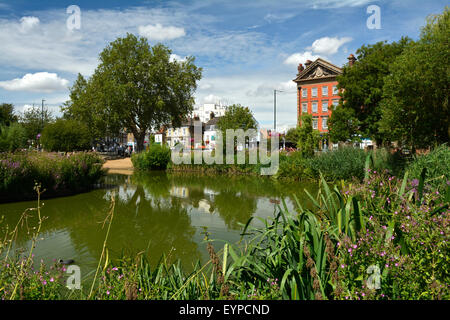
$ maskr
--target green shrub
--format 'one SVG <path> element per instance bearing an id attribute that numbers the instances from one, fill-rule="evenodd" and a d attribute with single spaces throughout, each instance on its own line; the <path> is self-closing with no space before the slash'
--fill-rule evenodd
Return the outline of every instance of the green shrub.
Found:
<path id="1" fill-rule="evenodd" d="M 171 153 L 170 149 L 166 146 L 162 146 L 158 144 L 152 144 L 148 150 L 137 154 L 133 154 L 131 159 L 134 167 L 140 170 L 165 170 L 170 162 L 171 157 Z"/>
<path id="2" fill-rule="evenodd" d="M 310 168 L 313 175 L 318 178 L 321 172 L 327 180 L 350 180 L 355 177 L 360 180 L 364 178 L 364 173 L 365 163 L 367 155 L 364 150 L 350 147 L 345 147 L 334 151 L 320 153 L 314 157 L 308 160 L 307 165 Z"/>
<path id="3" fill-rule="evenodd" d="M 301 153 L 297 151 L 298 152 L 293 152 L 288 155 L 280 155 L 279 169 L 275 177 L 277 178 L 281 178 L 295 180 L 300 180 L 304 179 L 313 178 L 311 171 L 307 165 L 307 159 L 304 158 Z"/>
<path id="4" fill-rule="evenodd" d="M 426 174 L 426 182 L 441 192 L 445 192 L 448 182 L 450 179 L 450 148 L 445 144 L 436 148 L 429 153 L 424 155 L 417 155 L 407 168 L 410 178 L 419 179 L 422 171 L 425 167 L 427 169 Z"/>
<path id="5" fill-rule="evenodd" d="M 34 198 L 34 186 L 36 182 L 41 184 L 42 189 L 47 189 L 43 196 L 49 196 L 59 194 L 73 193 L 85 190 L 89 188 L 99 180 L 106 173 L 102 168 L 103 161 L 97 154 L 84 152 L 64 156 L 59 154 L 32 151 L 28 152 L 6 153 L 0 154 L 0 196 L 0 201 L 4 200 L 3 196 L 7 199 L 23 199 Z"/>
<path id="6" fill-rule="evenodd" d="M 90 139 L 89 130 L 86 124 L 73 120 L 68 120 L 59 119 L 55 123 L 47 125 L 44 129 L 42 133 L 41 141 L 45 149 L 49 151 L 63 151 L 67 152 L 89 150 L 90 148 Z"/>
<path id="7" fill-rule="evenodd" d="M 10 151 L 12 152 L 18 149 L 25 148 L 27 145 L 26 131 L 23 126 L 18 123 L 14 123 L 7 127 L 0 127 L 0 152 Z"/>

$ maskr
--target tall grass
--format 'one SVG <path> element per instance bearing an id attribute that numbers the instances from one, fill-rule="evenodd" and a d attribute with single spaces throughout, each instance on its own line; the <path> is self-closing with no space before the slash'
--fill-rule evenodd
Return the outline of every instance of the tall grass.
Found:
<path id="1" fill-rule="evenodd" d="M 450 212 L 449 208 L 450 186 L 446 195 L 438 192 L 425 182 L 425 174 L 421 174 L 418 183 L 408 178 L 408 172 L 402 179 L 368 168 L 364 182 L 330 186 L 321 175 L 319 191 L 314 196 L 305 191 L 315 207 L 310 209 L 304 208 L 298 200 L 295 212 L 289 212 L 284 202 L 273 217 L 259 220 L 264 224 L 260 227 L 254 226 L 252 217 L 243 227 L 241 240 L 237 243 L 226 243 L 218 252 L 214 247 L 215 242 L 205 237 L 210 258 L 204 265 L 197 262 L 192 272 L 185 272 L 179 261 L 172 261 L 170 252 L 154 267 L 149 264 L 144 251 L 112 261 L 108 257 L 108 232 L 105 237 L 102 254 L 98 264 L 97 272 L 88 295 L 81 294 L 75 298 L 94 299 L 264 299 L 450 299 L 448 284 L 450 278 L 448 263 Z M 25 279 L 20 271 L 17 276 L 11 275 L 5 287 L 0 277 L 0 287 L 19 288 Z M 367 271 L 375 267 L 380 269 L 380 288 L 371 287 Z M 111 226 L 114 209 L 112 205 L 105 221 Z M 7 298 L 18 298 L 8 290 Z M 45 290 L 44 285 L 38 285 L 35 290 Z"/>

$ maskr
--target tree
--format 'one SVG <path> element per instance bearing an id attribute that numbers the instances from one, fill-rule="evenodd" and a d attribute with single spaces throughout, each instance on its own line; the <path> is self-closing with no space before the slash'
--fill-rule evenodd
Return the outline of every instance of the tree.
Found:
<path id="1" fill-rule="evenodd" d="M 217 125 L 222 134 L 222 138 L 226 139 L 226 130 L 229 129 L 236 130 L 241 129 L 245 132 L 249 129 L 257 129 L 257 123 L 250 109 L 239 104 L 234 104 L 227 107 L 224 115 L 218 121 Z M 223 144 L 224 148 L 226 148 L 226 144 Z M 235 136 L 235 145 L 237 139 Z M 247 137 L 246 140 L 253 137 Z"/>
<path id="2" fill-rule="evenodd" d="M 221 117 L 218 122 L 218 127 L 224 134 L 227 129 L 235 129 L 233 130 L 242 129 L 245 131 L 249 129 L 257 129 L 257 123 L 250 109 L 239 104 L 234 104 L 227 107 L 224 116 Z"/>
<path id="3" fill-rule="evenodd" d="M 103 117 L 103 121 L 94 121 L 98 126 L 99 131 L 107 132 L 125 128 L 134 135 L 137 142 L 137 151 L 143 150 L 145 136 L 148 130 L 170 123 L 176 128 L 192 111 L 194 102 L 193 95 L 198 82 L 201 78 L 202 69 L 195 66 L 193 57 L 188 57 L 184 62 L 170 61 L 171 50 L 161 44 L 150 46 L 145 38 L 129 34 L 124 38 L 119 38 L 107 46 L 100 54 L 100 63 L 84 89 L 85 84 L 81 79 L 77 84 L 80 88 L 72 88 L 71 93 L 79 96 L 67 105 L 67 113 L 75 117 L 89 108 L 93 108 L 99 117 Z"/>
<path id="4" fill-rule="evenodd" d="M 13 123 L 18 121 L 18 117 L 14 114 L 14 108 L 13 104 L 2 103 L 4 104 L 0 104 L 0 126 L 9 126 Z"/>
<path id="5" fill-rule="evenodd" d="M 413 43 L 411 39 L 404 37 L 400 41 L 391 43 L 381 42 L 369 46 L 364 45 L 356 51 L 357 60 L 352 66 L 348 65 L 343 68 L 343 74 L 337 77 L 339 83 L 338 87 L 343 89 L 340 94 L 342 98 L 344 109 L 352 109 L 359 126 L 356 133 L 375 140 L 378 146 L 386 139 L 379 130 L 379 121 L 381 118 L 381 108 L 380 103 L 382 99 L 384 80 L 389 73 L 389 67 L 398 56 L 408 47 Z M 339 140 L 345 140 L 341 135 Z M 346 110 L 345 113 L 350 114 L 351 112 Z M 353 139 L 349 135 L 346 139 Z"/>
<path id="6" fill-rule="evenodd" d="M 32 107 L 31 109 L 24 111 L 23 116 L 20 117 L 20 122 L 25 129 L 27 135 L 27 139 L 33 141 L 37 140 L 37 135 L 40 134 L 45 126 L 53 121 L 53 117 L 51 112 L 45 109 L 42 112 L 41 108 L 37 107 Z"/>
<path id="7" fill-rule="evenodd" d="M 450 31 L 450 11 L 447 6 L 442 14 L 429 17 L 426 25 L 422 30 L 419 40 L 404 51 L 389 67 L 390 74 L 386 77 L 384 87 L 384 97 L 382 103 L 382 118 L 379 124 L 381 132 L 392 140 L 396 140 L 411 147 L 413 151 L 420 147 L 427 147 L 434 143 L 439 144 L 449 142 L 449 119 L 450 115 L 449 108 L 450 86 L 450 59 L 449 55 L 450 49 L 449 37 Z"/>
<path id="8" fill-rule="evenodd" d="M 331 141 L 336 142 L 341 142 L 354 141 L 358 140 L 357 134 L 358 130 L 358 119 L 356 118 L 354 109 L 344 107 L 342 104 L 339 104 L 333 112 L 328 122 L 329 130 L 329 136 Z"/>
<path id="9" fill-rule="evenodd" d="M 87 80 L 79 73 L 77 78 L 70 90 L 70 100 L 66 102 L 61 109 L 63 113 L 63 118 L 76 120 L 87 124 L 91 140 L 101 139 L 110 136 L 117 136 L 121 130 L 120 121 L 117 120 L 115 115 L 108 106 L 103 105 L 101 94 L 98 90 L 102 89 L 93 80 L 93 78 Z"/>
<path id="10" fill-rule="evenodd" d="M 314 151 L 317 147 L 320 140 L 320 134 L 318 130 L 314 130 L 312 124 L 313 119 L 311 114 L 303 113 L 301 117 L 301 125 L 297 128 L 299 138 L 297 144 L 297 148 L 301 151 L 302 156 L 307 157 L 314 156 Z"/>
<path id="11" fill-rule="evenodd" d="M 63 151 L 67 152 L 88 150 L 90 147 L 90 139 L 89 130 L 86 124 L 75 120 L 58 119 L 55 123 L 46 126 L 43 131 L 41 139 L 43 145 L 46 150 L 53 151 Z"/>

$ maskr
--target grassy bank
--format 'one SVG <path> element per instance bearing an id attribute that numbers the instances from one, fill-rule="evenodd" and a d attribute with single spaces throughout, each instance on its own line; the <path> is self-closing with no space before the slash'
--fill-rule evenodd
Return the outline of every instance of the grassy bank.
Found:
<path id="1" fill-rule="evenodd" d="M 274 217 L 263 220 L 263 227 L 254 228 L 250 222 L 242 227 L 244 236 L 239 243 L 226 243 L 222 250 L 215 249 L 222 243 L 206 238 L 210 260 L 203 265 L 198 263 L 192 272 L 185 272 L 178 261 L 172 261 L 169 253 L 155 266 L 149 264 L 144 253 L 129 255 L 114 261 L 108 260 L 108 230 L 114 219 L 114 201 L 105 221 L 106 237 L 94 282 L 83 283 L 84 290 L 65 290 L 65 266 L 40 266 L 39 270 L 32 269 L 32 248 L 26 250 L 20 259 L 12 258 L 4 259 L 0 268 L 0 297 L 7 299 L 301 299 L 355 299 L 450 299 L 450 274 L 448 268 L 449 261 L 450 188 L 444 182 L 445 194 L 441 193 L 423 178 L 417 180 L 408 178 L 408 174 L 401 178 L 371 169 L 361 182 L 330 186 L 322 177 L 317 195 L 308 195 L 315 206 L 308 210 L 298 201 L 296 212 L 289 212 L 282 204 Z M 41 218 L 31 243 L 36 245 Z M 5 241 L 0 248 L 0 253 L 5 252 L 9 242 Z"/>
<path id="2" fill-rule="evenodd" d="M 105 173 L 102 168 L 103 160 L 97 155 L 93 153 L 85 152 L 63 155 L 56 153 L 29 151 L 28 152 L 0 153 L 0 202 L 31 200 L 36 198 L 36 194 L 34 190 L 35 184 L 39 183 L 45 192 L 42 197 L 50 197 L 73 194 L 79 192 L 85 191 L 92 187 Z"/>

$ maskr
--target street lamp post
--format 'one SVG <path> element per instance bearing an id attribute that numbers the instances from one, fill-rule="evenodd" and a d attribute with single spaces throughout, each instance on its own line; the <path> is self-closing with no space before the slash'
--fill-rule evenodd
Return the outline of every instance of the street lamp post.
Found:
<path id="1" fill-rule="evenodd" d="M 41 131 L 43 130 L 44 124 L 44 102 L 47 100 L 43 99 L 42 98 L 41 113 Z"/>
<path id="2" fill-rule="evenodd" d="M 283 91 L 275 89 L 274 90 L 274 132 L 276 132 L 276 93 L 279 92 L 283 92 Z"/>

